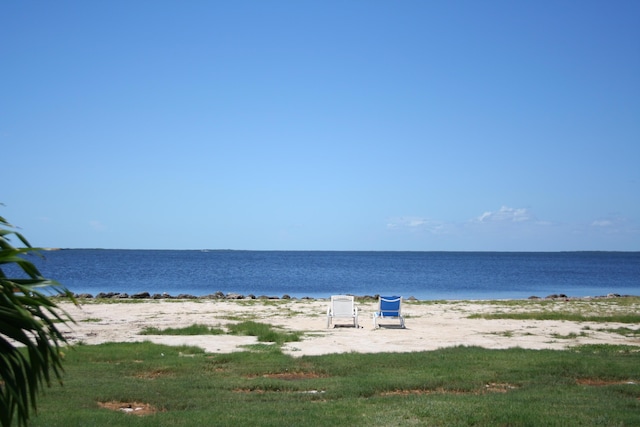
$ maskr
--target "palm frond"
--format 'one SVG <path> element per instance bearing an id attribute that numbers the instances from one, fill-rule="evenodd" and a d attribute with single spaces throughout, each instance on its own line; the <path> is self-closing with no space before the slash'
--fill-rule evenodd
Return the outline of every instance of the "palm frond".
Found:
<path id="1" fill-rule="evenodd" d="M 61 310 L 51 298 L 40 290 L 44 287 L 67 296 L 75 302 L 70 292 L 56 281 L 44 278 L 36 266 L 24 257 L 33 254 L 41 256 L 39 250 L 32 247 L 24 236 L 16 231 L 4 218 L 0 216 L 0 426 L 10 427 L 15 419 L 20 426 L 26 427 L 31 412 L 35 412 L 37 408 L 36 402 L 38 394 L 44 386 L 50 386 L 52 377 L 51 373 L 61 384 L 63 371 L 61 347 L 68 342 L 56 326 L 57 322 L 65 323 L 74 321 L 67 313 Z M 26 277 L 8 279 L 1 267 L 10 264 L 17 266 Z M 8 239 L 11 235 L 16 237 L 25 247 L 14 247 Z"/>

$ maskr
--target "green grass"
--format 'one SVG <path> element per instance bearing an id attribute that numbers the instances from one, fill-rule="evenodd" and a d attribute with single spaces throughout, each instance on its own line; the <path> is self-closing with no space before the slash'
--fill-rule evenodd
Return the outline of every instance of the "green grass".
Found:
<path id="1" fill-rule="evenodd" d="M 180 336 L 185 335 L 218 335 L 226 333 L 223 329 L 210 327 L 210 326 L 198 324 L 195 324 L 190 326 L 182 328 L 171 328 L 161 329 L 154 327 L 145 327 L 140 333 L 140 335 L 176 335 Z"/>
<path id="2" fill-rule="evenodd" d="M 235 335 L 239 335 L 256 336 L 259 342 L 269 342 L 278 344 L 299 341 L 303 333 L 301 332 L 289 332 L 279 330 L 270 325 L 252 321 L 244 321 L 239 323 L 231 324 L 227 326 L 230 334 Z M 190 326 L 182 328 L 171 328 L 161 329 L 154 327 L 146 327 L 140 333 L 140 335 L 174 335 L 178 336 L 185 335 L 220 335 L 226 333 L 222 328 L 215 328 L 205 325 L 195 324 Z"/>
<path id="3" fill-rule="evenodd" d="M 555 308 L 562 307 L 565 309 L 569 309 L 582 306 L 592 308 L 597 306 L 601 306 L 610 309 L 615 306 L 622 309 L 631 308 L 637 308 L 640 304 L 640 296 L 627 296 L 629 297 L 603 298 L 581 298 L 565 300 L 566 299 L 515 299 L 493 300 L 423 300 L 407 301 L 407 304 L 420 305 L 439 305 L 444 304 L 450 306 L 460 305 L 465 306 L 469 305 L 500 307 L 515 309 L 519 308 L 528 309 L 539 307 L 540 308 Z"/>
<path id="4" fill-rule="evenodd" d="M 475 301 L 470 303 L 479 307 L 491 306 L 492 312 L 477 313 L 469 314 L 467 318 L 479 319 L 549 320 L 560 321 L 608 323 L 612 322 L 619 323 L 636 324 L 640 323 L 640 297 L 621 297 L 619 298 L 562 300 L 516 300 L 494 301 Z"/>
<path id="5" fill-rule="evenodd" d="M 291 332 L 276 330 L 273 326 L 253 321 L 244 321 L 244 322 L 228 325 L 231 334 L 240 335 L 256 336 L 259 342 L 272 342 L 280 344 L 287 342 L 292 342 L 299 341 L 302 334 L 301 332 Z"/>
<path id="6" fill-rule="evenodd" d="M 268 426 L 298 425 L 313 426 L 429 425 L 444 426 L 562 426 L 569 425 L 598 426 L 640 425 L 640 353 L 636 348 L 604 345 L 579 347 L 565 351 L 512 349 L 490 350 L 473 347 L 459 347 L 427 352 L 391 354 L 340 354 L 294 358 L 282 353 L 276 345 L 255 346 L 252 350 L 225 354 L 207 354 L 195 347 L 168 347 L 147 343 L 112 343 L 95 346 L 79 346 L 66 353 L 64 387 L 54 386 L 40 398 L 38 416 L 33 418 L 30 426 L 240 426 L 245 425 Z M 136 402 L 152 405 L 156 412 L 146 416 L 138 416 L 101 408 L 99 402 Z"/>
<path id="7" fill-rule="evenodd" d="M 579 333 L 560 334 L 558 333 L 551 334 L 552 337 L 558 339 L 575 339 L 579 337 L 584 337 L 589 335 L 584 331 Z"/>
<path id="8" fill-rule="evenodd" d="M 605 322 L 628 323 L 640 323 L 640 314 L 630 314 L 596 315 L 591 315 L 579 313 L 564 312 L 546 311 L 541 312 L 521 312 L 499 313 L 471 314 L 467 318 L 475 319 L 479 318 L 486 319 L 505 319 L 528 320 L 553 320 L 564 321 L 587 322 Z"/>
<path id="9" fill-rule="evenodd" d="M 615 333 L 621 335 L 629 337 L 633 337 L 640 336 L 640 329 L 633 329 L 625 327 L 622 327 L 618 328 L 613 328 L 597 329 L 600 331 Z"/>

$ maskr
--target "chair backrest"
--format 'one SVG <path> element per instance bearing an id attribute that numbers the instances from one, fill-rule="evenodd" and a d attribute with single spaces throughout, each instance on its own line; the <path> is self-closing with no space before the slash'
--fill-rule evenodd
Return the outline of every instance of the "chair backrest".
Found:
<path id="1" fill-rule="evenodd" d="M 353 316 L 354 310 L 354 297 L 349 295 L 331 295 L 331 301 L 332 309 L 334 316 Z"/>
<path id="2" fill-rule="evenodd" d="M 401 314 L 401 308 L 402 296 L 379 296 L 379 311 L 382 316 L 399 317 Z"/>

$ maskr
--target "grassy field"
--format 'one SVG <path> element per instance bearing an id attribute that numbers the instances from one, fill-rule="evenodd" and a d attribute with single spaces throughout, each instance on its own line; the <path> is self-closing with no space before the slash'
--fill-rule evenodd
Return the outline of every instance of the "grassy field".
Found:
<path id="1" fill-rule="evenodd" d="M 207 335 L 214 341 L 223 334 L 254 335 L 258 342 L 231 354 L 212 354 L 195 347 L 172 347 L 149 343 L 112 343 L 97 345 L 80 344 L 66 351 L 64 386 L 53 385 L 40 399 L 38 415 L 32 418 L 31 426 L 63 427 L 78 426 L 364 426 L 376 425 L 397 426 L 640 426 L 640 348 L 631 346 L 595 345 L 573 347 L 567 350 L 492 350 L 475 347 L 456 347 L 425 352 L 359 354 L 355 353 L 294 357 L 281 353 L 283 343 L 300 340 L 304 333 L 288 331 L 250 319 L 239 319 L 223 328 L 200 324 L 179 328 L 146 328 L 140 334 L 165 335 Z M 475 302 L 476 306 L 491 305 L 489 312 L 466 308 L 469 317 L 489 319 L 552 320 L 582 322 L 592 322 L 588 328 L 599 329 L 593 322 L 617 322 L 616 329 L 609 332 L 635 337 L 639 334 L 638 297 L 601 301 L 574 301 L 569 304 L 550 301 L 509 301 Z"/>
<path id="2" fill-rule="evenodd" d="M 295 358 L 282 354 L 278 345 L 266 342 L 231 354 L 208 354 L 194 347 L 168 347 L 149 343 L 81 345 L 66 354 L 65 385 L 49 388 L 40 401 L 38 415 L 32 419 L 32 426 L 250 426 L 425 425 L 448 426 L 603 426 L 640 425 L 640 354 L 635 347 L 587 346 L 565 351 L 491 350 L 469 347 L 459 347 L 429 352 L 394 354 L 342 354 Z"/>

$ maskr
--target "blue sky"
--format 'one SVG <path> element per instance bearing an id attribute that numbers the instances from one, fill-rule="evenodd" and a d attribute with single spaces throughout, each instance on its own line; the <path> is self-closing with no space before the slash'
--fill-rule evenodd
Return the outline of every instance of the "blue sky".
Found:
<path id="1" fill-rule="evenodd" d="M 329 1 L 115 1 L 4 2 L 0 7 L 0 136 L 3 181 L 0 214 L 16 225 L 36 246 L 174 249 L 500 251 L 640 250 L 640 25 L 640 1 L 422 1 Z"/>

